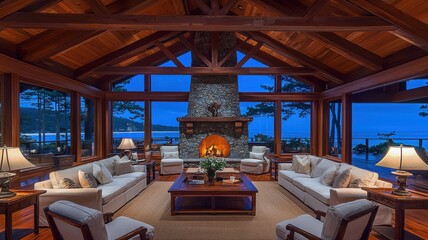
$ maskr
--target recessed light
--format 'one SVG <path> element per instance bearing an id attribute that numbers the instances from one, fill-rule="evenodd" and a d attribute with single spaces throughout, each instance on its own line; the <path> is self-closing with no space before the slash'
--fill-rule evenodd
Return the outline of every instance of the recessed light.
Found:
<path id="1" fill-rule="evenodd" d="M 243 6 L 242 5 L 238 5 L 237 7 L 239 10 L 243 10 Z"/>

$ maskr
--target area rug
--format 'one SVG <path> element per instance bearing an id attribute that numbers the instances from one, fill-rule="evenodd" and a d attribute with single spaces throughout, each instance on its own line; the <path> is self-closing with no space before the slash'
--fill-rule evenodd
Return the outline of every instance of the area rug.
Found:
<path id="1" fill-rule="evenodd" d="M 170 216 L 170 197 L 167 191 L 173 182 L 154 182 L 146 189 L 135 198 L 118 211 L 114 216 L 127 216 L 150 224 L 155 227 L 155 240 L 161 240 L 168 239 L 179 240 L 184 239 L 189 240 L 215 240 L 219 239 L 234 240 L 273 240 L 275 237 L 275 226 L 278 222 L 295 217 L 310 211 L 309 209 L 292 195 L 284 189 L 276 182 L 253 182 L 259 191 L 257 194 L 256 209 L 257 209 L 256 216 L 242 215 L 182 215 Z"/>

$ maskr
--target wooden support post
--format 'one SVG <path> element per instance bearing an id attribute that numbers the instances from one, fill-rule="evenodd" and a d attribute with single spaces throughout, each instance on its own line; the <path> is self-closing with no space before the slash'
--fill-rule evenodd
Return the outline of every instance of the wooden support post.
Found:
<path id="1" fill-rule="evenodd" d="M 342 161 L 351 164 L 352 162 L 352 107 L 351 94 L 344 94 L 342 97 L 342 151 Z"/>
<path id="2" fill-rule="evenodd" d="M 80 100 L 80 94 L 74 91 L 71 95 L 71 131 L 70 129 L 71 137 L 71 154 L 76 155 L 76 161 L 77 163 L 81 162 L 81 129 L 80 119 L 81 121 Z"/>
<path id="3" fill-rule="evenodd" d="M 278 157 L 280 157 L 282 153 L 282 149 L 281 148 L 282 144 L 281 140 L 282 120 L 282 102 L 278 100 L 273 104 L 275 104 L 274 131 L 275 154 Z M 282 85 L 281 84 L 281 75 L 275 75 L 275 92 L 281 92 Z"/>
<path id="4" fill-rule="evenodd" d="M 2 92 L 1 96 L 2 110 L 2 126 L 2 144 L 11 147 L 20 147 L 20 111 L 19 104 L 20 82 L 20 78 L 18 74 L 14 73 L 6 73 L 2 75 L 2 83 L 1 87 Z"/>
<path id="5" fill-rule="evenodd" d="M 319 135 L 318 134 L 320 128 L 321 130 L 320 123 L 320 108 L 321 104 L 319 104 L 319 101 L 312 101 L 311 108 L 311 119 L 310 140 L 310 144 L 311 148 L 310 149 L 310 153 L 313 155 L 319 155 L 319 150 L 318 146 L 320 145 Z"/>
<path id="6" fill-rule="evenodd" d="M 95 145 L 94 156 L 101 158 L 104 156 L 103 153 L 104 148 L 102 144 L 104 142 L 103 139 L 107 139 L 108 138 L 103 138 L 103 103 L 104 99 L 100 98 L 96 98 L 95 101 L 95 120 L 94 125 L 95 123 L 94 130 L 94 143 Z"/>
<path id="7" fill-rule="evenodd" d="M 152 139 L 151 135 L 152 131 L 151 120 L 152 119 L 151 114 L 151 100 L 146 100 L 144 106 L 144 144 L 145 152 L 148 148 L 150 151 L 151 147 L 151 143 Z M 144 78 L 145 79 L 144 84 L 144 91 L 147 92 L 151 91 L 151 76 L 150 74 L 146 74 Z"/>

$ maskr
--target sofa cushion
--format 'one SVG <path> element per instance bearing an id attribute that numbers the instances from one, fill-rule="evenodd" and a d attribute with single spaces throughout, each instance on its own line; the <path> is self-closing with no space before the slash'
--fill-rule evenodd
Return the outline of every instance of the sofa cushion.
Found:
<path id="1" fill-rule="evenodd" d="M 114 179 L 125 178 L 133 178 L 138 180 L 139 181 L 140 181 L 146 178 L 146 173 L 144 172 L 131 172 L 133 173 L 128 173 L 120 175 L 114 176 Z"/>
<path id="2" fill-rule="evenodd" d="M 92 173 L 82 172 L 84 171 L 79 170 L 78 173 L 79 181 L 80 185 L 84 188 L 96 188 L 98 185 L 96 178 L 94 177 Z"/>
<path id="3" fill-rule="evenodd" d="M 348 187 L 348 186 L 350 182 L 352 172 L 352 168 L 349 168 L 344 171 L 343 171 L 336 176 L 334 181 L 332 185 L 333 188 L 344 188 Z"/>
<path id="4" fill-rule="evenodd" d="M 128 189 L 135 185 L 138 181 L 137 179 L 133 178 L 116 178 L 111 182 L 107 184 L 101 185 L 98 186 L 97 189 L 102 189 L 102 198 L 103 206 L 106 202 L 107 203 L 124 192 Z"/>
<path id="5" fill-rule="evenodd" d="M 161 153 L 170 152 L 178 152 L 178 146 L 161 146 L 160 149 Z"/>
<path id="6" fill-rule="evenodd" d="M 181 159 L 162 159 L 161 162 L 162 165 L 165 166 L 175 166 L 183 164 L 183 160 Z"/>
<path id="7" fill-rule="evenodd" d="M 123 235 L 132 231 L 142 226 L 146 228 L 147 230 L 146 235 L 146 239 L 150 239 L 148 240 L 154 239 L 154 227 L 148 224 L 126 217 L 120 216 L 115 219 L 111 222 L 106 224 L 106 228 L 109 239 L 117 239 Z M 140 239 L 139 237 L 136 239 Z M 136 238 L 131 238 L 134 239 Z"/>
<path id="8" fill-rule="evenodd" d="M 257 166 L 264 163 L 265 162 L 264 160 L 254 159 L 242 159 L 241 162 L 241 164 L 245 165 L 256 166 Z"/>
<path id="9" fill-rule="evenodd" d="M 321 184 L 319 181 L 314 181 L 309 183 L 311 184 L 309 186 L 308 183 L 304 183 L 306 184 L 306 192 L 310 195 L 326 205 L 330 205 L 330 189 L 332 189 L 332 187 Z"/>
<path id="10" fill-rule="evenodd" d="M 120 175 L 128 173 L 131 173 L 133 170 L 132 166 L 131 161 L 127 160 L 129 161 L 115 161 L 115 173 L 116 175 Z"/>
<path id="11" fill-rule="evenodd" d="M 309 156 L 307 157 L 298 159 L 297 161 L 297 165 L 298 167 L 296 172 L 308 175 L 310 174 L 311 166 L 311 162 Z"/>
<path id="12" fill-rule="evenodd" d="M 72 180 L 68 178 L 65 178 L 60 181 L 60 183 L 59 188 L 64 189 L 81 188 L 81 185 L 79 183 Z"/>
<path id="13" fill-rule="evenodd" d="M 107 168 L 111 175 L 115 175 L 115 165 L 114 167 L 115 160 L 118 161 L 122 160 L 121 159 L 118 155 L 112 157 L 100 160 L 94 163 L 98 164 L 103 163 L 106 168 Z"/>
<path id="14" fill-rule="evenodd" d="M 278 176 L 283 178 L 289 181 L 290 182 L 292 182 L 293 179 L 297 177 L 300 178 L 310 178 L 310 176 L 305 174 L 297 173 L 295 171 L 289 170 L 281 170 L 278 172 Z"/>
<path id="15" fill-rule="evenodd" d="M 54 171 L 49 174 L 50 180 L 54 189 L 58 189 L 59 187 L 60 181 L 65 178 L 69 178 L 75 182 L 79 182 L 78 174 L 78 170 L 81 170 L 85 172 L 91 172 L 92 174 L 92 167 L 93 163 L 87 163 L 89 164 L 85 164 L 70 168 L 64 169 L 65 170 Z"/>
<path id="16" fill-rule="evenodd" d="M 96 164 L 94 164 L 93 169 L 93 174 L 100 184 L 105 184 L 109 183 L 113 181 L 113 177 L 109 171 L 103 163 L 100 163 L 100 165 Z"/>
<path id="17" fill-rule="evenodd" d="M 287 239 L 289 232 L 286 228 L 287 224 L 292 224 L 299 228 L 304 229 L 310 233 L 316 236 L 320 237 L 321 235 L 323 224 L 322 222 L 313 217 L 308 214 L 304 214 L 292 219 L 286 220 L 281 222 L 276 225 L 276 234 L 277 238 L 275 239 Z M 296 233 L 294 237 L 296 238 L 293 238 L 299 240 L 308 239 L 301 235 Z"/>
<path id="18" fill-rule="evenodd" d="M 175 152 L 163 152 L 162 155 L 162 159 L 178 159 L 179 157 L 179 152 L 177 151 Z"/>
<path id="19" fill-rule="evenodd" d="M 377 181 L 379 176 L 378 173 L 373 172 L 368 170 L 362 169 L 355 166 L 344 163 L 343 162 L 338 170 L 339 173 L 343 171 L 352 167 L 352 172 L 350 181 L 352 182 L 356 180 L 357 179 L 361 179 L 361 186 L 366 186 L 371 187 L 375 186 L 375 182 Z"/>
<path id="20" fill-rule="evenodd" d="M 321 160 L 315 167 L 312 171 L 311 173 L 311 177 L 320 177 L 329 167 L 333 166 L 337 166 L 341 163 L 336 162 L 326 159 L 321 159 Z"/>
<path id="21" fill-rule="evenodd" d="M 266 146 L 253 146 L 251 152 L 256 153 L 262 153 L 264 154 L 266 152 L 267 148 Z"/>
<path id="22" fill-rule="evenodd" d="M 249 154 L 249 158 L 251 159 L 255 159 L 264 160 L 264 153 L 262 153 L 250 152 Z"/>
<path id="23" fill-rule="evenodd" d="M 339 165 L 335 166 L 332 166 L 325 171 L 321 176 L 320 179 L 320 183 L 324 185 L 329 186 L 333 183 L 337 173 L 337 168 L 338 170 Z"/>

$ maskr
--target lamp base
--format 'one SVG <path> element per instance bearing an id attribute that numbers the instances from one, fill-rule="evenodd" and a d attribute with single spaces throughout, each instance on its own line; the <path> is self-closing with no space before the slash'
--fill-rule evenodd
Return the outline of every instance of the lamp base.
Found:
<path id="1" fill-rule="evenodd" d="M 16 196 L 16 193 L 12 192 L 8 191 L 10 192 L 0 192 L 0 199 L 13 197 Z"/>
<path id="2" fill-rule="evenodd" d="M 413 174 L 406 171 L 398 170 L 397 171 L 393 171 L 392 174 L 396 176 L 397 181 L 398 185 L 398 188 L 397 188 L 392 191 L 392 195 L 393 194 L 401 196 L 408 196 L 412 194 L 406 190 L 407 183 L 406 185 L 407 178 L 408 176 L 412 176 Z"/>

